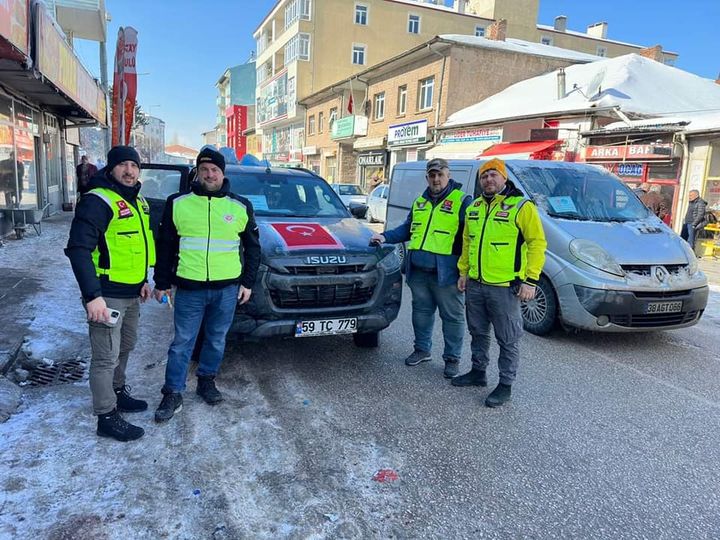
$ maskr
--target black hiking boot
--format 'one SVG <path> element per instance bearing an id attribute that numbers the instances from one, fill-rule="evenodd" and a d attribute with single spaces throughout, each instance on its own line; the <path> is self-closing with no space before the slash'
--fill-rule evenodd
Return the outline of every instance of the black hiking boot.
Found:
<path id="1" fill-rule="evenodd" d="M 223 401 L 223 397 L 221 393 L 215 386 L 215 376 L 198 376 L 196 392 L 208 405 L 215 405 Z"/>
<path id="2" fill-rule="evenodd" d="M 117 409 L 121 412 L 129 412 L 129 413 L 145 411 L 148 407 L 148 403 L 146 401 L 133 398 L 130 394 L 131 387 L 125 384 L 123 387 L 114 389 L 117 399 Z"/>
<path id="3" fill-rule="evenodd" d="M 140 427 L 131 424 L 124 420 L 116 408 L 112 411 L 105 414 L 98 415 L 97 436 L 112 438 L 118 441 L 125 442 L 138 439 L 144 435 L 144 429 Z"/>
<path id="4" fill-rule="evenodd" d="M 453 377 L 450 383 L 455 386 L 480 386 L 484 387 L 487 386 L 487 380 L 486 371 L 474 368 L 472 368 L 470 372 L 459 376 Z"/>
<path id="5" fill-rule="evenodd" d="M 498 385 L 485 400 L 485 404 L 487 407 L 494 408 L 499 407 L 511 399 L 511 385 L 499 383 Z"/>
<path id="6" fill-rule="evenodd" d="M 163 389 L 163 397 L 161 402 L 155 412 L 155 421 L 158 423 L 168 422 L 174 415 L 176 413 L 182 410 L 182 405 L 183 403 L 181 394 L 176 392 L 167 392 Z"/>

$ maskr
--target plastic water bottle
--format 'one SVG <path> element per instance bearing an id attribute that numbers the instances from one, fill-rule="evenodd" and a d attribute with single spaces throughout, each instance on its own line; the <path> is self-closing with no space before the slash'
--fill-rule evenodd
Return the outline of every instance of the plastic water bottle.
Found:
<path id="1" fill-rule="evenodd" d="M 173 309 L 173 306 L 172 299 L 167 293 L 162 296 L 161 303 L 163 304 L 167 304 L 170 309 Z"/>

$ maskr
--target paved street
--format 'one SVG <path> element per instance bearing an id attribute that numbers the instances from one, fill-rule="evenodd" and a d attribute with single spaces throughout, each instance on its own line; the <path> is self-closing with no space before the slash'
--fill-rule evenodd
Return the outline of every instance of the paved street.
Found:
<path id="1" fill-rule="evenodd" d="M 131 417 L 148 431 L 141 441 L 123 444 L 95 437 L 87 382 L 27 390 L 21 411 L 0 427 L 1 451 L 0 538 L 390 538 L 712 538 L 720 535 L 720 462 L 719 292 L 715 292 L 701 324 L 681 331 L 639 335 L 570 335 L 559 332 L 548 338 L 524 337 L 523 358 L 511 405 L 495 411 L 481 406 L 488 389 L 454 388 L 442 376 L 441 339 L 437 328 L 433 362 L 408 369 L 401 360 L 412 349 L 408 294 L 399 319 L 383 335 L 378 350 L 357 350 L 348 337 L 280 341 L 230 346 L 219 383 L 228 400 L 212 410 L 194 394 L 194 381 L 190 380 L 183 411 L 167 425 L 154 425 L 151 412 L 159 401 L 165 351 L 171 337 L 171 312 L 164 306 L 149 304 L 143 308 L 141 346 L 132 359 L 131 377 L 134 393 L 151 401 L 151 410 Z M 53 358 L 87 351 L 81 310 L 68 264 L 59 252 L 67 223 L 61 222 L 40 239 L 32 238 L 0 249 L 0 269 L 21 268 L 33 260 L 48 267 L 39 292 L 22 303 L 24 307 L 46 304 L 58 310 L 39 311 L 25 331 L 40 353 Z M 380 483 L 371 479 L 381 469 L 392 469 L 399 479 Z M 40 240 L 54 244 L 39 256 Z M 462 370 L 469 368 L 467 342 Z M 498 378 L 494 366 L 490 373 L 491 386 Z"/>

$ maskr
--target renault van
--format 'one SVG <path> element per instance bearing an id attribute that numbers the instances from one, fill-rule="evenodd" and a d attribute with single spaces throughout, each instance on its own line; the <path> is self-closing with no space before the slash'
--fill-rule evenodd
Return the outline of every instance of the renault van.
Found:
<path id="1" fill-rule="evenodd" d="M 706 277 L 698 268 L 697 260 L 689 245 L 645 207 L 637 197 L 620 179 L 603 168 L 587 164 L 532 160 L 507 160 L 508 177 L 538 206 L 548 243 L 546 261 L 535 298 L 521 306 L 526 330 L 539 335 L 547 334 L 559 321 L 563 326 L 602 332 L 626 332 L 674 329 L 695 325 L 700 319 L 708 301 L 708 285 Z M 425 161 L 396 164 L 392 173 L 385 229 L 392 229 L 404 221 L 414 200 L 425 188 Z M 477 197 L 477 172 L 484 161 L 472 160 L 449 160 L 451 178 L 462 184 L 465 192 Z"/>

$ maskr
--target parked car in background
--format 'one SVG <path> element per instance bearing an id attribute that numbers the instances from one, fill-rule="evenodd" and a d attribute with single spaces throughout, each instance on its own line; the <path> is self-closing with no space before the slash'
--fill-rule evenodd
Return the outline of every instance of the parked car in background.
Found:
<path id="1" fill-rule="evenodd" d="M 369 195 L 367 199 L 367 209 L 366 218 L 369 223 L 379 222 L 385 222 L 386 218 L 388 198 L 390 190 L 390 186 L 387 184 L 381 184 L 374 189 Z"/>
<path id="2" fill-rule="evenodd" d="M 357 184 L 334 183 L 330 184 L 333 189 L 338 195 L 347 208 L 349 208 L 353 205 L 367 205 L 367 195 L 362 190 L 361 186 Z"/>
<path id="3" fill-rule="evenodd" d="M 706 276 L 698 269 L 698 261 L 687 243 L 644 206 L 631 189 L 616 176 L 602 168 L 587 164 L 532 160 L 510 160 L 506 162 L 510 180 L 537 205 L 548 242 L 546 261 L 534 300 L 522 304 L 524 326 L 528 331 L 540 335 L 547 334 L 558 321 L 565 326 L 600 332 L 623 332 L 665 330 L 691 326 L 699 321 L 707 304 L 709 290 Z M 414 200 L 426 188 L 425 161 L 398 163 L 393 170 L 385 229 L 392 229 L 404 221 Z M 449 160 L 451 177 L 463 185 L 464 192 L 478 196 L 476 185 L 477 171 L 483 162 L 478 160 Z"/>

